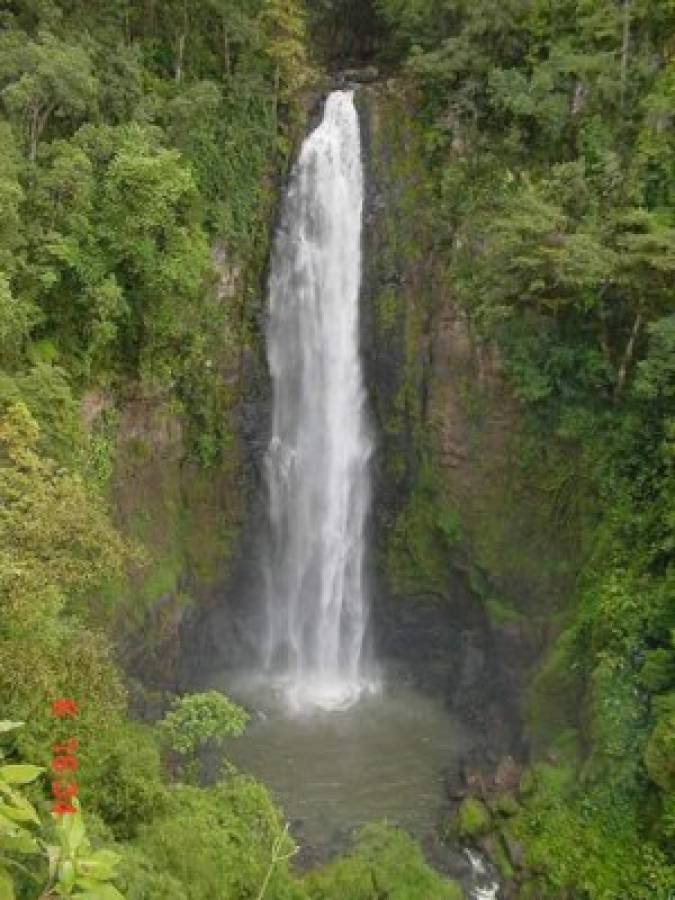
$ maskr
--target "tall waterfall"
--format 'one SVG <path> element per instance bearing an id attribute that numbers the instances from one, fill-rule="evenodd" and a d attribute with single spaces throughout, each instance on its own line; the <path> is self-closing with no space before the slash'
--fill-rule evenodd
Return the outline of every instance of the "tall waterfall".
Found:
<path id="1" fill-rule="evenodd" d="M 270 527 L 267 581 L 267 670 L 282 683 L 288 701 L 294 709 L 339 708 L 354 702 L 366 686 L 362 660 L 367 611 L 364 583 L 364 528 L 369 502 L 368 464 L 371 448 L 364 410 L 364 391 L 359 354 L 359 305 L 363 185 L 359 124 L 351 91 L 337 91 L 328 96 L 322 122 L 305 141 L 292 174 L 273 251 L 269 289 L 268 355 L 274 394 L 272 436 L 266 458 Z"/>

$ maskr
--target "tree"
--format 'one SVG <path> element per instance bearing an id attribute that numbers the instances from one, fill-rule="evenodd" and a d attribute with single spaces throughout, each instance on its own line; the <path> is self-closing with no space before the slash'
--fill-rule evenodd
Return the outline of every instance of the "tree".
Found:
<path id="1" fill-rule="evenodd" d="M 644 118 L 637 142 L 638 156 L 645 185 L 645 199 L 647 207 L 671 211 L 675 208 L 675 141 L 673 141 L 673 110 L 675 106 L 675 59 L 671 59 L 658 75 L 651 89 L 644 98 L 641 105 L 644 112 Z"/>
<path id="2" fill-rule="evenodd" d="M 255 7 L 244 0 L 206 0 L 206 7 L 216 19 L 222 62 L 222 71 L 226 76 L 233 73 L 237 59 L 243 48 L 248 47 L 258 49 L 261 42 L 260 35 L 255 22 Z"/>
<path id="3" fill-rule="evenodd" d="M 516 307 L 531 307 L 539 312 L 554 314 L 572 305 L 582 313 L 594 302 L 600 287 L 609 277 L 615 265 L 615 256 L 611 250 L 603 246 L 598 234 L 583 226 L 576 228 L 563 209 L 549 197 L 545 186 L 525 181 L 505 194 L 499 211 L 490 207 L 468 227 L 477 229 L 478 234 L 468 246 L 469 254 L 480 239 L 484 250 L 477 255 L 470 288 L 482 310 L 488 316 L 506 315 Z"/>
<path id="4" fill-rule="evenodd" d="M 43 320 L 73 364 L 79 361 L 79 375 L 110 367 L 114 361 L 114 349 L 120 323 L 129 313 L 122 288 L 112 268 L 107 250 L 102 241 L 98 213 L 101 203 L 101 185 L 98 180 L 105 174 L 99 157 L 102 140 L 95 143 L 86 129 L 77 141 L 54 140 L 45 150 L 43 163 L 36 172 L 28 202 L 31 218 L 27 233 L 30 261 L 23 272 L 22 285 L 24 294 L 39 300 L 43 310 Z M 111 130 L 103 130 L 109 139 Z"/>
<path id="5" fill-rule="evenodd" d="M 615 281 L 618 293 L 624 300 L 628 314 L 631 318 L 627 340 L 619 361 L 616 389 L 617 395 L 622 392 L 636 353 L 637 342 L 644 324 L 658 319 L 668 311 L 672 302 L 672 282 L 675 275 L 675 229 L 665 226 L 658 216 L 639 210 L 632 210 L 618 219 L 615 239 L 619 263 Z"/>
<path id="6" fill-rule="evenodd" d="M 39 427 L 23 402 L 17 402 L 10 407 L 0 421 L 0 597 L 3 613 L 0 637 L 25 635 L 57 614 L 69 598 L 73 598 L 120 570 L 127 552 L 120 536 L 113 530 L 99 501 L 90 495 L 82 479 L 37 453 Z"/>
<path id="7" fill-rule="evenodd" d="M 24 200 L 24 192 L 19 179 L 20 166 L 10 123 L 0 122 L 0 208 L 3 212 L 0 221 L 0 358 L 6 363 L 15 361 L 20 354 L 31 325 L 35 318 L 35 307 L 17 294 L 11 281 L 23 262 L 25 244 L 21 214 L 21 206 Z"/>
<path id="8" fill-rule="evenodd" d="M 19 31 L 6 31 L 0 37 L 0 82 L 6 84 L 0 93 L 8 114 L 24 131 L 28 158 L 35 163 L 39 139 L 52 118 L 56 116 L 77 121 L 94 107 L 97 97 L 98 86 L 87 51 L 82 47 L 64 42 L 49 32 L 42 32 L 35 42 Z"/>
<path id="9" fill-rule="evenodd" d="M 177 151 L 158 147 L 147 132 L 133 127 L 126 130 L 105 171 L 101 201 L 101 239 L 110 267 L 123 290 L 130 310 L 124 333 L 127 351 L 133 366 L 146 366 L 158 380 L 170 380 L 178 360 L 185 351 L 185 341 L 195 307 L 202 298 L 205 277 L 210 265 L 206 236 L 201 225 L 198 193 L 193 175 Z"/>
<path id="10" fill-rule="evenodd" d="M 15 273 L 23 246 L 23 231 L 21 217 L 21 205 L 24 199 L 24 192 L 19 179 L 20 165 L 13 133 L 9 123 L 0 121 L 0 207 L 3 212 L 0 222 L 0 268 L 9 278 Z"/>
<path id="11" fill-rule="evenodd" d="M 28 229 L 29 261 L 22 276 L 23 293 L 40 300 L 46 325 L 80 377 L 117 368 L 138 373 L 140 365 L 155 366 L 157 379 L 167 381 L 190 346 L 185 338 L 193 312 L 204 296 L 204 285 L 210 262 L 195 179 L 179 152 L 162 147 L 156 129 L 127 126 L 83 126 L 74 139 L 53 141 L 45 150 L 43 164 L 38 168 L 28 202 L 32 218 Z"/>
<path id="12" fill-rule="evenodd" d="M 249 714 L 218 691 L 186 695 L 175 699 L 169 711 L 158 725 L 172 750 L 184 755 L 193 755 L 205 744 L 211 741 L 221 741 L 227 737 L 236 737 L 242 735 L 249 718 Z"/>
<path id="13" fill-rule="evenodd" d="M 310 72 L 307 60 L 306 22 L 306 12 L 301 0 L 265 0 L 261 21 L 266 37 L 266 52 L 273 67 L 275 91 L 275 102 L 288 103 L 291 98 L 308 81 Z"/>
<path id="14" fill-rule="evenodd" d="M 0 271 L 0 356 L 5 362 L 15 361 L 22 351 L 24 342 L 34 319 L 34 311 L 31 306 L 20 299 L 14 294 L 9 280 L 4 272 Z"/>

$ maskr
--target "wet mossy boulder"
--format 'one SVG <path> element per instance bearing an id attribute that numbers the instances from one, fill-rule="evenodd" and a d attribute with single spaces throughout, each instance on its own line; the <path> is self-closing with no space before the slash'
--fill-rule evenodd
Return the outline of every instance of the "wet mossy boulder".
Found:
<path id="1" fill-rule="evenodd" d="M 511 817 L 515 816 L 520 812 L 520 806 L 512 793 L 505 793 L 496 796 L 490 805 L 493 812 L 503 817 Z"/>
<path id="2" fill-rule="evenodd" d="M 537 787 L 536 777 L 534 772 L 530 767 L 523 772 L 520 782 L 519 789 L 519 794 L 521 798 L 527 798 L 531 797 L 535 794 Z"/>
<path id="3" fill-rule="evenodd" d="M 459 835 L 466 838 L 478 838 L 488 833 L 492 827 L 492 818 L 489 810 L 483 802 L 473 797 L 467 797 L 460 805 L 457 813 L 456 824 L 456 829 Z"/>
<path id="4" fill-rule="evenodd" d="M 483 851 L 497 869 L 502 877 L 509 880 L 514 878 L 515 873 L 509 857 L 508 850 L 502 838 L 501 834 L 493 832 L 485 836 L 480 842 L 480 846 Z"/>

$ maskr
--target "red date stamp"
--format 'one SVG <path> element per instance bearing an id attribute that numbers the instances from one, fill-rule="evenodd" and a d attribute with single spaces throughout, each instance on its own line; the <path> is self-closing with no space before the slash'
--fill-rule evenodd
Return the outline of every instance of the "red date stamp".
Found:
<path id="1" fill-rule="evenodd" d="M 74 814 L 77 810 L 71 801 L 77 796 L 78 786 L 74 774 L 78 768 L 77 751 L 79 747 L 78 739 L 73 736 L 63 741 L 57 743 L 53 746 L 52 771 L 60 777 L 52 783 L 52 794 L 54 798 L 52 809 L 53 815 L 61 815 Z M 63 720 L 77 718 L 79 710 L 76 700 L 61 698 L 51 703 L 52 716 Z"/>

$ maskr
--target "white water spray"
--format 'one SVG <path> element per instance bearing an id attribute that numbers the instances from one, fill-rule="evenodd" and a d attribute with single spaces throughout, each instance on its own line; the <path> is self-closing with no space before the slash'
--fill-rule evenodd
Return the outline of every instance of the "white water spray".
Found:
<path id="1" fill-rule="evenodd" d="M 471 896 L 472 900 L 497 900 L 499 893 L 499 884 L 489 873 L 484 861 L 479 854 L 467 848 L 465 852 L 471 866 L 474 883 L 471 889 Z"/>
<path id="2" fill-rule="evenodd" d="M 359 353 L 359 305 L 363 187 L 359 124 L 351 91 L 338 91 L 327 97 L 322 124 L 305 140 L 286 195 L 272 257 L 269 294 L 268 354 L 274 393 L 272 436 L 266 458 L 271 533 L 268 559 L 266 668 L 282 685 L 289 704 L 296 710 L 342 708 L 354 702 L 369 686 L 363 672 L 363 650 L 367 613 L 364 585 L 364 529 L 369 503 L 368 462 L 371 450 L 364 409 L 364 392 Z"/>

